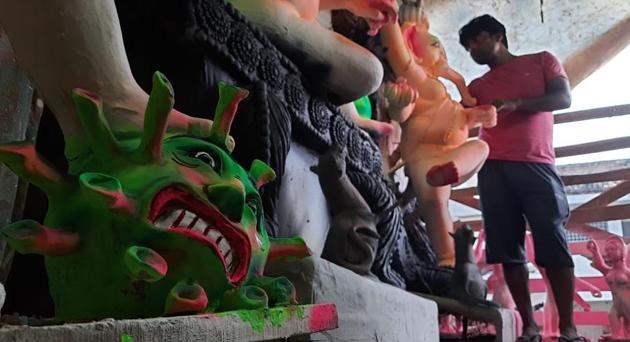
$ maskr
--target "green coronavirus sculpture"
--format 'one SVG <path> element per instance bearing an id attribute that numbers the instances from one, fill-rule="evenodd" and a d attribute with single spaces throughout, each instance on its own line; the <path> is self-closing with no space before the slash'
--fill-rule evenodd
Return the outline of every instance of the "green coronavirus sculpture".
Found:
<path id="1" fill-rule="evenodd" d="M 91 152 L 71 162 L 69 175 L 61 174 L 38 156 L 33 146 L 25 143 L 0 144 L 0 160 L 19 176 L 43 190 L 49 198 L 48 212 L 43 224 L 28 220 L 19 221 L 1 229 L 0 233 L 19 253 L 37 253 L 45 256 L 50 291 L 55 303 L 55 318 L 60 321 L 88 320 L 108 317 L 127 318 L 259 308 L 295 303 L 295 288 L 285 277 L 271 278 L 263 276 L 264 265 L 271 259 L 280 256 L 305 256 L 309 252 L 301 239 L 272 239 L 267 236 L 258 188 L 275 178 L 273 170 L 261 161 L 254 161 L 248 173 L 229 155 L 234 146 L 229 130 L 239 103 L 248 95 L 246 90 L 220 83 L 220 97 L 210 134 L 206 138 L 166 134 L 167 119 L 174 103 L 173 88 L 162 74 L 156 72 L 146 112 L 143 133 L 114 135 L 105 119 L 102 102 L 98 96 L 83 90 L 75 90 L 72 97 Z"/>

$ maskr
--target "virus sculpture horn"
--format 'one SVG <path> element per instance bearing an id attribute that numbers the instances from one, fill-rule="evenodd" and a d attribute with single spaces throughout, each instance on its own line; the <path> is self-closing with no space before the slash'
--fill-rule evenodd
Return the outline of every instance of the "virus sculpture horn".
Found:
<path id="1" fill-rule="evenodd" d="M 295 288 L 285 277 L 267 278 L 262 275 L 266 262 L 272 258 L 282 256 L 305 256 L 309 252 L 301 239 L 270 239 L 267 234 L 258 189 L 275 178 L 274 170 L 256 159 L 247 173 L 230 155 L 235 143 L 228 133 L 238 105 L 248 94 L 246 90 L 220 83 L 220 97 L 209 139 L 180 135 L 166 135 L 167 120 L 174 103 L 173 88 L 162 74 L 154 73 L 153 87 L 145 113 L 144 129 L 141 134 L 116 134 L 109 128 L 99 96 L 84 90 L 75 90 L 72 97 L 91 152 L 70 161 L 69 175 L 64 175 L 47 164 L 29 143 L 0 144 L 0 160 L 22 178 L 42 189 L 49 198 L 49 209 L 43 224 L 28 220 L 19 221 L 1 229 L 0 233 L 19 253 L 35 253 L 44 255 L 57 320 L 75 320 L 142 317 L 239 309 L 251 309 L 295 303 Z M 74 137 L 65 136 L 66 144 Z"/>

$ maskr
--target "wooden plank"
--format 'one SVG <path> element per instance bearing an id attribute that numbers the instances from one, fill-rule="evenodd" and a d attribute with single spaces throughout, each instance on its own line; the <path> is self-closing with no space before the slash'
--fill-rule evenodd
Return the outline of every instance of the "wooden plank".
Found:
<path id="1" fill-rule="evenodd" d="M 582 110 L 553 115 L 553 122 L 557 125 L 565 123 L 597 119 L 608 118 L 617 116 L 630 115 L 630 104 L 605 107 Z M 473 138 L 479 135 L 479 127 L 469 129 L 468 133 L 468 137 Z"/>
<path id="2" fill-rule="evenodd" d="M 620 205 L 612 206 L 601 208 L 589 208 L 574 210 L 571 214 L 570 223 L 578 223 L 599 222 L 603 221 L 627 219 L 630 218 L 630 203 L 625 205 Z"/>
<path id="3" fill-rule="evenodd" d="M 479 230 L 483 229 L 483 224 L 482 220 L 478 219 L 474 219 L 476 220 L 468 220 L 470 221 L 461 220 L 460 222 L 463 224 L 469 225 L 474 231 L 481 231 Z"/>
<path id="4" fill-rule="evenodd" d="M 587 154 L 621 149 L 630 148 L 630 137 L 619 137 L 621 138 L 616 138 L 580 144 L 561 147 L 556 148 L 555 151 L 556 158 Z"/>
<path id="5" fill-rule="evenodd" d="M 630 181 L 623 181 L 615 186 L 600 194 L 588 201 L 575 208 L 574 211 L 577 210 L 589 208 L 604 207 L 613 202 L 621 198 L 630 193 Z"/>
<path id="6" fill-rule="evenodd" d="M 621 16 L 625 19 L 619 21 L 605 32 L 594 39 L 588 44 L 566 58 L 563 65 L 571 85 L 571 89 L 575 89 L 576 85 L 583 81 L 620 52 L 630 44 L 630 17 L 625 13 Z"/>
<path id="7" fill-rule="evenodd" d="M 566 186 L 601 182 L 625 180 L 630 180 L 630 168 L 621 169 L 608 171 L 597 173 L 581 175 L 565 175 L 561 177 Z M 462 198 L 478 195 L 478 191 L 477 187 L 467 187 L 469 188 L 454 189 L 450 198 L 458 200 Z"/>
<path id="8" fill-rule="evenodd" d="M 621 169 L 597 173 L 588 174 L 582 175 L 567 175 L 561 177 L 566 186 L 572 185 L 583 184 L 623 180 L 630 180 L 630 168 Z"/>
<path id="9" fill-rule="evenodd" d="M 481 205 L 479 200 L 473 197 L 459 197 L 457 198 L 452 198 L 450 199 L 454 201 L 472 208 L 477 210 L 481 210 Z"/>
<path id="10" fill-rule="evenodd" d="M 451 192 L 451 198 L 456 198 L 471 197 L 477 195 L 478 195 L 478 188 L 476 187 L 469 187 L 467 188 L 456 189 Z"/>
<path id="11" fill-rule="evenodd" d="M 627 115 L 630 115 L 630 104 L 623 104 L 625 105 L 620 105 L 604 107 L 558 114 L 554 115 L 554 124 L 559 124 L 582 121 L 596 119 L 604 118 Z M 480 129 L 476 127 L 469 130 L 469 137 L 478 137 Z"/>
<path id="12" fill-rule="evenodd" d="M 609 232 L 590 225 L 585 223 L 573 222 L 573 216 L 571 216 L 570 220 L 566 227 L 566 229 L 572 232 L 580 234 L 591 239 L 595 239 L 599 240 L 602 239 L 606 239 L 615 235 Z"/>
<path id="13" fill-rule="evenodd" d="M 554 115 L 554 124 L 561 124 L 565 123 L 589 120 L 603 118 L 627 115 L 630 115 L 630 104 L 623 104 L 625 105 L 620 105 L 597 108 L 578 111 L 570 112 L 563 113 Z"/>
<path id="14" fill-rule="evenodd" d="M 585 223 L 576 223 L 571 221 L 567 224 L 566 229 L 572 232 L 580 234 L 592 239 L 603 240 L 616 235 Z M 469 225 L 472 229 L 476 231 L 480 231 L 483 227 L 483 221 L 479 219 L 466 220 L 468 221 L 463 220 L 461 223 Z"/>
<path id="15" fill-rule="evenodd" d="M 292 336 L 301 336 L 317 332 L 338 328 L 338 318 L 335 304 L 316 304 L 255 310 L 243 310 L 212 314 L 127 320 L 107 320 L 88 323 L 36 327 L 20 326 L 0 326 L 0 341 L 28 342 L 35 341 L 60 342 L 109 341 L 120 341 L 123 335 L 129 336 L 136 342 L 165 341 L 183 341 L 196 342 L 215 341 L 220 342 L 265 341 L 279 339 L 284 340 Z"/>

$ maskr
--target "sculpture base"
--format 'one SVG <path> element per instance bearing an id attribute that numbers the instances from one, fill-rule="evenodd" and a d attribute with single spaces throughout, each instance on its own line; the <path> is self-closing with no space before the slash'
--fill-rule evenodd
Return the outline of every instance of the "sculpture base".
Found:
<path id="1" fill-rule="evenodd" d="M 16 326 L 4 326 L 0 328 L 0 341 L 29 342 L 74 342 L 97 341 L 147 342 L 156 341 L 180 341 L 195 342 L 216 341 L 227 342 L 284 340 L 293 336 L 302 336 L 317 332 L 335 329 L 338 325 L 337 312 L 334 304 L 316 304 L 274 308 L 263 310 L 243 310 L 212 314 L 144 319 L 124 320 L 108 319 L 91 323 L 69 324 L 40 327 Z"/>
<path id="2" fill-rule="evenodd" d="M 339 316 L 339 328 L 325 333 L 326 337 L 315 333 L 312 339 L 327 341 L 401 341 L 434 342 L 439 340 L 438 309 L 436 303 L 387 284 L 361 276 L 320 258 L 311 257 L 298 261 L 282 261 L 267 265 L 266 274 L 274 276 L 280 274 L 288 277 L 296 287 L 299 303 L 335 303 Z"/>

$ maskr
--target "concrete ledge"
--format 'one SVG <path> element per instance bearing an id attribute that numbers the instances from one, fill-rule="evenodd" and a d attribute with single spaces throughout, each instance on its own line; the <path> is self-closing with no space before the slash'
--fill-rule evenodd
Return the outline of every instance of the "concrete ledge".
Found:
<path id="1" fill-rule="evenodd" d="M 336 328 L 338 324 L 335 305 L 330 304 L 296 306 L 263 310 L 244 310 L 213 314 L 146 319 L 120 320 L 109 319 L 96 322 L 79 324 L 69 324 L 41 327 L 11 326 L 0 327 L 0 341 L 27 342 L 120 342 L 126 334 L 135 342 L 177 341 L 193 342 L 222 341 L 228 342 L 282 340 L 287 338 Z"/>
<path id="2" fill-rule="evenodd" d="M 298 289 L 298 300 L 302 303 L 335 303 L 339 317 L 339 328 L 325 333 L 311 335 L 314 341 L 342 341 L 434 342 L 439 341 L 438 310 L 436 303 L 392 286 L 360 276 L 346 269 L 319 258 L 310 257 L 298 262 L 285 262 L 268 265 L 268 271 L 271 275 L 282 274 L 290 278 Z"/>
<path id="3" fill-rule="evenodd" d="M 471 320 L 489 322 L 495 326 L 496 336 L 495 342 L 510 342 L 515 341 L 518 335 L 514 314 L 511 310 L 480 306 L 469 306 L 453 299 L 422 294 L 417 295 L 437 302 L 440 313 L 445 313 L 464 316 Z"/>

